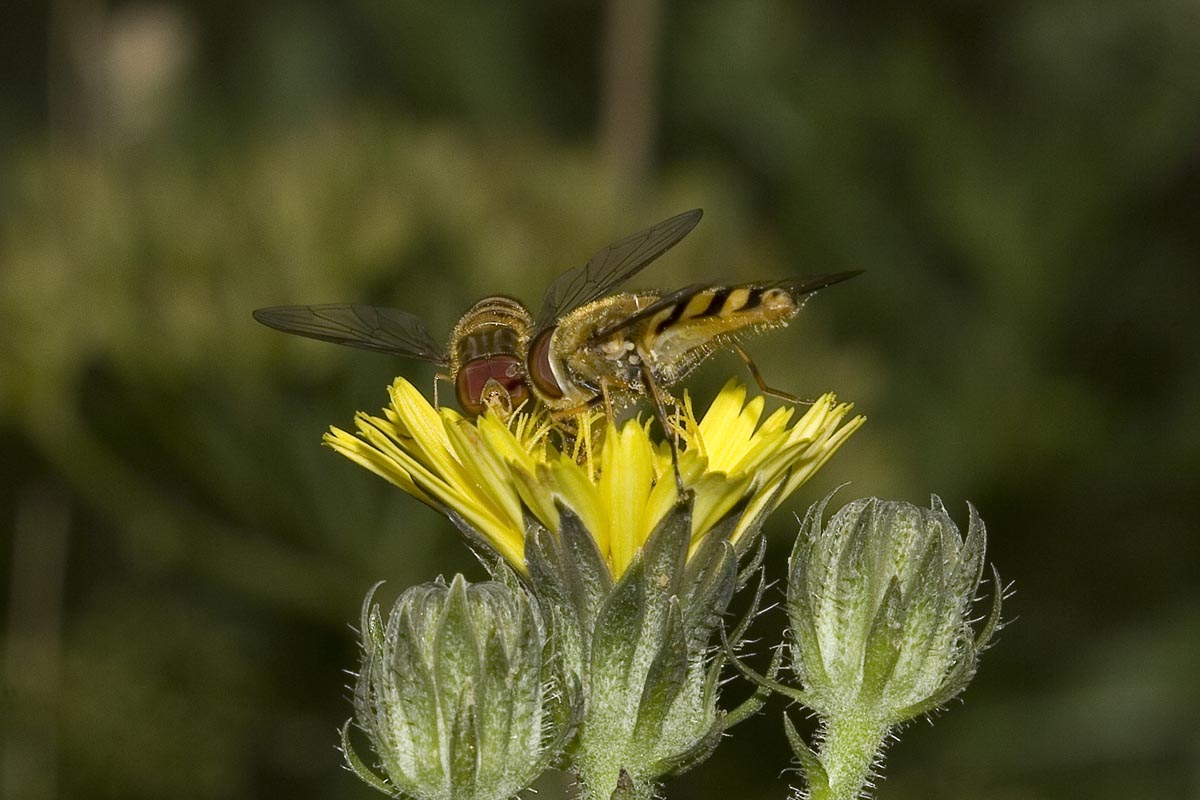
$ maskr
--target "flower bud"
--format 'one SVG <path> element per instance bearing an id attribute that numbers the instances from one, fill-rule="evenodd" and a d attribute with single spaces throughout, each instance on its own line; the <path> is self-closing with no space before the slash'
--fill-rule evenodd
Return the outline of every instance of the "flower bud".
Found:
<path id="1" fill-rule="evenodd" d="M 364 604 L 362 620 L 362 662 L 354 694 L 355 720 L 368 738 L 384 777 L 367 767 L 349 745 L 347 722 L 342 745 L 350 768 L 366 781 L 389 795 L 403 794 L 421 800 L 506 800 L 529 786 L 560 752 L 572 729 L 573 696 L 548 661 L 542 621 L 531 597 L 520 588 L 495 581 L 470 585 L 460 574 L 447 586 L 442 580 L 408 589 L 396 602 L 386 620 L 369 593 Z"/>
<path id="2" fill-rule="evenodd" d="M 819 752 L 810 751 L 785 714 L 785 728 L 809 787 L 802 796 L 816 800 L 858 799 L 880 764 L 882 749 L 897 725 L 940 706 L 963 690 L 975 673 L 978 656 L 999 626 L 1001 599 L 999 576 L 995 574 L 992 610 L 978 633 L 972 627 L 971 612 L 984 568 L 985 528 L 974 507 L 969 506 L 969 527 L 964 539 L 936 495 L 929 509 L 872 498 L 849 503 L 822 528 L 823 510 L 830 497 L 809 509 L 790 560 L 787 608 L 791 626 L 790 665 L 802 684 L 800 689 L 773 686 L 814 710 L 820 719 Z"/>
<path id="3" fill-rule="evenodd" d="M 820 715 L 867 714 L 890 726 L 931 710 L 957 695 L 974 675 L 978 655 L 998 626 L 1001 596 L 996 590 L 991 615 L 978 634 L 971 627 L 971 610 L 983 574 L 986 532 L 974 507 L 969 505 L 969 528 L 964 539 L 936 495 L 929 509 L 875 498 L 854 501 L 843 507 L 822 529 L 821 518 L 829 497 L 809 510 L 790 560 L 787 606 L 792 631 L 791 652 L 793 671 L 800 677 L 807 704 Z"/>

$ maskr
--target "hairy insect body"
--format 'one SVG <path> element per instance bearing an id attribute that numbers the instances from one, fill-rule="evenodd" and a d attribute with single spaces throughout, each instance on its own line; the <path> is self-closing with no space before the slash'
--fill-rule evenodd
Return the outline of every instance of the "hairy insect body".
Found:
<path id="1" fill-rule="evenodd" d="M 464 313 L 455 326 L 450 339 L 449 375 L 454 377 L 457 401 L 467 414 L 478 415 L 491 405 L 506 415 L 529 398 L 524 362 L 533 323 L 532 315 L 521 302 L 505 296 L 492 296 L 480 300 Z"/>
<path id="2" fill-rule="evenodd" d="M 748 285 L 685 290 L 669 295 L 649 293 L 623 293 L 598 300 L 563 317 L 556 328 L 538 335 L 531 346 L 529 364 L 531 383 L 540 400 L 555 411 L 582 407 L 608 391 L 621 401 L 652 391 L 647 382 L 666 388 L 681 381 L 715 351 L 741 335 L 785 325 L 799 310 L 801 301 L 784 287 Z"/>

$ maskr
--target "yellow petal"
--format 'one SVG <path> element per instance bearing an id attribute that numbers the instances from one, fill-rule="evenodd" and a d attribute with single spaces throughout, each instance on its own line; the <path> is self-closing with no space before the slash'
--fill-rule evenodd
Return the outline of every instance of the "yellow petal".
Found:
<path id="1" fill-rule="evenodd" d="M 601 499 L 608 516 L 611 562 L 614 574 L 622 574 L 649 533 L 644 530 L 646 503 L 653 485 L 653 467 L 654 453 L 645 430 L 634 420 L 629 420 L 619 431 L 611 422 L 607 429 L 603 446 L 599 484 Z"/>

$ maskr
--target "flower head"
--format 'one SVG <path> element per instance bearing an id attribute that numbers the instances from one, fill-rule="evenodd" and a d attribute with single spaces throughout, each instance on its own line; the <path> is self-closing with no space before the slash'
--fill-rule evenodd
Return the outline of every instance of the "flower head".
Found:
<path id="1" fill-rule="evenodd" d="M 579 518 L 594 539 L 613 577 L 620 577 L 649 536 L 680 499 L 674 478 L 670 442 L 652 440 L 649 425 L 633 418 L 619 424 L 600 415 L 581 415 L 577 434 L 566 448 L 554 440 L 555 425 L 542 414 L 514 414 L 504 421 L 489 411 L 473 421 L 448 408 L 435 409 L 410 383 L 399 377 L 389 389 L 391 402 L 382 417 L 359 413 L 356 417 L 357 436 L 335 427 L 324 438 L 329 446 L 453 519 L 471 538 L 485 543 L 518 569 L 525 570 L 525 539 L 529 518 L 555 533 L 560 529 L 560 504 Z M 764 398 L 757 396 L 747 402 L 745 387 L 730 381 L 699 420 L 688 398 L 673 422 L 678 444 L 678 467 L 684 488 L 694 493 L 691 536 L 692 552 L 720 522 L 735 525 L 727 538 L 737 546 L 760 518 L 805 483 L 865 420 L 827 393 L 795 421 L 795 407 L 782 407 L 763 419 Z"/>

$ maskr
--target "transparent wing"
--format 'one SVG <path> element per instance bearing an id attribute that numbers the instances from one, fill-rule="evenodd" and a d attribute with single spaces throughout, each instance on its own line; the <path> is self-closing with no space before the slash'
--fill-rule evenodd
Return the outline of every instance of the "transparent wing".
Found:
<path id="1" fill-rule="evenodd" d="M 441 347 L 428 331 L 421 319 L 412 314 L 394 309 L 352 304 L 324 304 L 318 305 L 279 306 L 258 309 L 253 312 L 254 318 L 264 325 L 284 332 L 358 348 L 405 356 L 444 365 L 448 360 Z"/>
<path id="2" fill-rule="evenodd" d="M 570 311 L 609 293 L 677 243 L 695 227 L 702 215 L 702 210 L 695 209 L 667 219 L 652 227 L 609 245 L 595 254 L 586 264 L 563 273 L 548 286 L 536 323 L 535 330 L 541 331 Z"/>
<path id="3" fill-rule="evenodd" d="M 785 289 L 794 297 L 800 297 L 841 282 L 862 274 L 864 270 L 853 270 L 836 273 L 823 274 L 804 278 L 789 278 L 755 285 L 765 288 L 779 287 Z"/>

